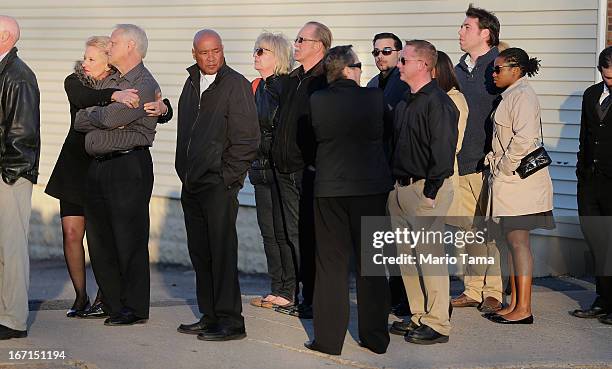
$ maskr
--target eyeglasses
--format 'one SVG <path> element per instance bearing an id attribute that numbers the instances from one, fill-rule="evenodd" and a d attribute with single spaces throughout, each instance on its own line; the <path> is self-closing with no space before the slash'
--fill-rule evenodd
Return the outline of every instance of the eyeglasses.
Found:
<path id="1" fill-rule="evenodd" d="M 362 63 L 360 62 L 356 62 L 358 63 L 355 63 L 347 65 L 350 68 L 356 68 L 361 69 L 362 67 Z"/>
<path id="2" fill-rule="evenodd" d="M 405 59 L 404 57 L 400 57 L 400 59 L 399 59 L 402 65 L 404 65 L 407 63 L 405 62 L 416 61 L 423 61 L 426 66 L 428 65 L 424 60 L 418 59 Z"/>
<path id="3" fill-rule="evenodd" d="M 304 42 L 305 41 L 318 42 L 319 40 L 305 38 L 300 36 L 298 36 L 294 41 L 295 43 L 299 43 L 300 44 Z"/>
<path id="4" fill-rule="evenodd" d="M 262 56 L 264 54 L 264 50 L 267 51 L 272 52 L 272 50 L 266 48 L 260 47 L 254 49 L 253 56 L 257 55 L 258 56 Z"/>
<path id="5" fill-rule="evenodd" d="M 502 65 L 494 66 L 493 68 L 493 72 L 497 74 L 501 74 L 500 73 L 503 67 L 504 68 L 509 68 L 518 67 L 518 65 L 516 64 L 511 64 L 507 65 Z"/>
<path id="6" fill-rule="evenodd" d="M 371 52 L 374 57 L 376 57 L 381 53 L 385 56 L 392 55 L 390 54 L 395 51 L 399 51 L 401 50 L 393 49 L 390 47 L 385 47 L 381 50 L 376 48 Z"/>

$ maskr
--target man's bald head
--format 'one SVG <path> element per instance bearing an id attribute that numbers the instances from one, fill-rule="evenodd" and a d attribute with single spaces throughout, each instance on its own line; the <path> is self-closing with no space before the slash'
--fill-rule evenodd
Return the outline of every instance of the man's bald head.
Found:
<path id="1" fill-rule="evenodd" d="M 197 32 L 194 37 L 192 53 L 193 57 L 201 71 L 207 75 L 214 75 L 225 63 L 222 41 L 220 35 L 213 30 L 208 29 L 204 29 Z"/>
<path id="2" fill-rule="evenodd" d="M 220 44 L 222 44 L 222 40 L 219 34 L 215 31 L 211 29 L 202 29 L 195 34 L 193 41 L 193 46 L 196 47 L 199 42 L 200 41 L 205 38 L 208 39 L 212 39 L 216 41 Z"/>
<path id="3" fill-rule="evenodd" d="M 0 15 L 0 53 L 3 53 L 11 49 L 16 43 L 19 39 L 20 35 L 20 30 L 19 26 L 17 22 L 14 18 L 4 15 Z"/>

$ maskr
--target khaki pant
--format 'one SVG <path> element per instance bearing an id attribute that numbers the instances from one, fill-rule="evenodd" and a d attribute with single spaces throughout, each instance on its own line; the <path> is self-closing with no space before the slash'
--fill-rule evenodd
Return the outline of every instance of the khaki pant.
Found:
<path id="1" fill-rule="evenodd" d="M 0 324 L 15 330 L 27 330 L 28 306 L 29 269 L 28 242 L 28 233 L 31 208 L 32 183 L 21 177 L 14 185 L 8 185 L 0 178 L 0 304 Z"/>
<path id="2" fill-rule="evenodd" d="M 424 324 L 443 335 L 449 335 L 451 327 L 449 313 L 450 295 L 450 285 L 447 265 L 436 265 L 427 263 L 417 265 L 401 264 L 400 268 L 411 310 L 413 314 L 411 319 L 417 324 Z M 435 201 L 435 208 L 430 208 L 425 204 L 423 192 L 424 180 L 420 180 L 408 186 L 400 186 L 396 184 L 388 199 L 388 209 L 391 216 L 393 228 L 407 228 L 414 231 L 424 230 L 429 231 L 444 231 L 445 217 L 452 202 L 453 192 L 451 181 L 447 178 L 438 192 Z M 444 243 L 420 245 L 411 250 L 409 245 L 403 244 L 398 244 L 398 251 L 402 253 L 411 253 L 418 258 L 418 254 L 438 256 L 444 256 L 445 252 Z"/>
<path id="3" fill-rule="evenodd" d="M 465 289 L 464 294 L 469 297 L 479 302 L 488 297 L 492 297 L 500 301 L 502 300 L 502 282 L 500 264 L 500 253 L 495 241 L 496 237 L 489 237 L 486 245 L 478 244 L 466 245 L 465 252 L 470 256 L 478 257 L 483 256 L 495 258 L 495 264 L 490 265 L 484 264 L 466 264 L 465 269 L 464 281 Z M 447 223 L 458 226 L 466 231 L 473 227 L 474 221 L 466 223 L 459 220 L 468 220 L 473 216 L 478 217 L 475 221 L 482 221 L 486 214 L 488 190 L 482 173 L 475 173 L 462 176 L 457 176 L 456 181 L 455 198 L 452 212 L 448 215 L 461 216 L 455 218 L 459 224 L 453 224 L 453 220 Z"/>

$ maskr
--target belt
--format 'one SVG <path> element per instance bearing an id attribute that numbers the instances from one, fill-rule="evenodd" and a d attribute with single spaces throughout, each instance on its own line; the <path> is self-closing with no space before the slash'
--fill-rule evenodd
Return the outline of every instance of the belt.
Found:
<path id="1" fill-rule="evenodd" d="M 397 179 L 397 183 L 401 186 L 408 186 L 420 180 L 424 179 L 425 178 L 415 177 L 405 177 Z"/>
<path id="2" fill-rule="evenodd" d="M 148 150 L 150 146 L 136 146 L 136 147 L 126 150 L 116 151 L 101 155 L 94 157 L 98 161 L 104 161 L 113 159 L 130 153 L 136 151 L 144 150 Z"/>

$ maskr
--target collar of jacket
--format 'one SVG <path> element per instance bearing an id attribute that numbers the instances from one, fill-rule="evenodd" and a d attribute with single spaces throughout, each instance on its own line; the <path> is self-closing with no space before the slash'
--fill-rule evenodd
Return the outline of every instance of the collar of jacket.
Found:
<path id="1" fill-rule="evenodd" d="M 432 79 L 430 82 L 423 86 L 420 90 L 415 93 L 412 93 L 409 88 L 404 96 L 404 100 L 408 102 L 409 102 L 420 95 L 428 95 L 432 92 L 439 88 L 435 79 Z"/>
<path id="2" fill-rule="evenodd" d="M 395 79 L 396 75 L 398 79 L 399 77 L 399 69 L 396 65 L 390 72 L 385 79 L 382 76 L 382 72 L 379 72 L 378 77 L 379 78 L 378 80 L 386 79 L 388 81 L 387 83 L 391 82 L 394 77 Z"/>
<path id="3" fill-rule="evenodd" d="M 199 91 L 200 87 L 200 69 L 196 63 L 187 68 L 186 69 L 192 82 L 194 86 L 196 86 Z M 229 72 L 229 68 L 224 60 L 222 65 L 216 74 L 215 80 L 209 85 L 208 89 L 212 89 L 216 87 L 220 82 L 223 77 Z"/>
<path id="4" fill-rule="evenodd" d="M 0 64 L 0 74 L 2 74 L 6 66 L 9 62 L 10 61 L 17 57 L 17 51 L 18 51 L 17 47 L 13 47 L 11 50 L 5 57 Z"/>
<path id="5" fill-rule="evenodd" d="M 493 46 L 489 51 L 478 58 L 474 67 L 475 70 L 478 66 L 487 65 L 496 59 L 495 58 L 500 54 L 499 53 L 497 46 Z M 466 61 L 470 54 L 466 53 L 461 57 L 458 65 L 464 70 L 469 72 L 469 70 Z"/>
<path id="6" fill-rule="evenodd" d="M 345 78 L 341 78 L 330 83 L 329 87 L 331 88 L 344 87 L 360 87 L 358 83 L 353 80 Z"/>
<path id="7" fill-rule="evenodd" d="M 301 79 L 311 76 L 318 76 L 324 74 L 324 68 L 323 59 L 321 59 L 318 63 L 306 72 L 304 71 L 304 67 L 300 66 L 290 73 L 290 77 L 297 77 Z"/>
<path id="8" fill-rule="evenodd" d="M 528 83 L 527 78 L 527 76 L 523 76 L 505 89 L 501 94 L 502 98 L 506 98 L 508 95 L 512 93 L 512 91 Z"/>
<path id="9" fill-rule="evenodd" d="M 110 78 L 116 80 L 120 79 L 124 79 L 131 83 L 135 82 L 135 81 L 145 68 L 143 63 L 141 60 L 141 62 L 121 77 L 120 73 L 116 73 L 111 75 Z"/>

